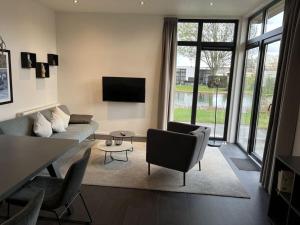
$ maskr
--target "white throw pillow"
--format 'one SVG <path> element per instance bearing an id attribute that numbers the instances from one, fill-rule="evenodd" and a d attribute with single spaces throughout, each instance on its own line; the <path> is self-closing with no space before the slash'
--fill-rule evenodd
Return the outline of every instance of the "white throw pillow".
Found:
<path id="1" fill-rule="evenodd" d="M 65 132 L 66 130 L 65 131 L 65 126 L 63 118 L 58 114 L 53 112 L 52 115 L 51 123 L 53 131 L 56 132 L 60 133 L 61 132 Z"/>
<path id="2" fill-rule="evenodd" d="M 70 119 L 70 115 L 67 114 L 59 108 L 57 107 L 56 107 L 53 112 L 53 113 L 57 114 L 63 119 L 64 123 L 64 128 L 67 128 L 69 124 Z"/>
<path id="3" fill-rule="evenodd" d="M 34 132 L 37 136 L 42 137 L 50 137 L 52 134 L 52 129 L 51 124 L 39 111 L 36 116 L 36 118 L 34 122 Z"/>

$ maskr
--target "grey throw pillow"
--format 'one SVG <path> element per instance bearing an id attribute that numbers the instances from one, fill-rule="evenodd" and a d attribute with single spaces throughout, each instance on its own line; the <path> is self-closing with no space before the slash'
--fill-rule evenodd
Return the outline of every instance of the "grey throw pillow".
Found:
<path id="1" fill-rule="evenodd" d="M 93 117 L 92 115 L 84 115 L 76 114 L 72 114 L 70 117 L 70 122 L 68 123 L 73 124 L 89 124 L 91 121 Z"/>

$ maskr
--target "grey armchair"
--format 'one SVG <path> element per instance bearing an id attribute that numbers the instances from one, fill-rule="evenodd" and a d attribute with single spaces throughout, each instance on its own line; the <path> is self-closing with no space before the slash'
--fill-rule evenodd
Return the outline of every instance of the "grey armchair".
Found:
<path id="1" fill-rule="evenodd" d="M 169 122 L 168 125 L 167 130 L 152 129 L 148 129 L 147 136 L 146 161 L 148 162 L 148 175 L 150 175 L 150 165 L 152 164 L 175 170 L 183 172 L 183 184 L 185 187 L 186 181 L 186 173 L 198 163 L 199 163 L 199 170 L 201 170 L 201 161 L 203 157 L 205 149 L 207 145 L 209 138 L 211 130 L 209 127 L 198 126 L 175 122 Z"/>

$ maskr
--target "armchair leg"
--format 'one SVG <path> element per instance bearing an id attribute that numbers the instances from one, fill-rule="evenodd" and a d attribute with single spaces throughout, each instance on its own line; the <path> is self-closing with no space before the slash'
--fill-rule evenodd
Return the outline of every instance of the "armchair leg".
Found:
<path id="1" fill-rule="evenodd" d="M 199 160 L 199 171 L 201 171 L 201 162 Z"/>
<path id="2" fill-rule="evenodd" d="M 150 163 L 148 163 L 148 176 L 150 176 Z"/>
<path id="3" fill-rule="evenodd" d="M 183 176 L 183 186 L 186 186 L 186 173 L 184 171 Z"/>

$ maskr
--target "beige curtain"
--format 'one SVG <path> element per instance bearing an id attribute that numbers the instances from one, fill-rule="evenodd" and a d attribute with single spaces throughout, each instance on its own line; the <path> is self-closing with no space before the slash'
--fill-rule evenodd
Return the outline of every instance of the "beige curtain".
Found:
<path id="1" fill-rule="evenodd" d="M 272 178 L 272 172 L 275 155 L 292 155 L 297 125 L 300 100 L 300 30 L 300 0 L 286 0 L 284 26 L 279 63 L 279 70 L 278 79 L 276 84 L 270 123 L 270 128 L 267 137 L 267 143 L 265 148 L 265 152 L 261 176 L 261 181 L 264 188 L 269 190 Z"/>
<path id="2" fill-rule="evenodd" d="M 170 112 L 171 100 L 172 85 L 176 71 L 176 61 L 177 39 L 177 18 L 165 18 L 164 21 L 163 33 L 162 48 L 162 55 L 161 72 L 159 93 L 158 116 L 158 128 L 165 129 L 168 121 Z"/>

